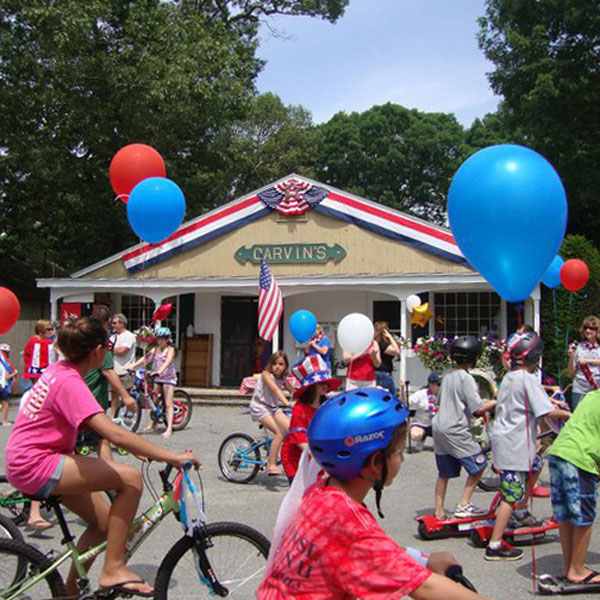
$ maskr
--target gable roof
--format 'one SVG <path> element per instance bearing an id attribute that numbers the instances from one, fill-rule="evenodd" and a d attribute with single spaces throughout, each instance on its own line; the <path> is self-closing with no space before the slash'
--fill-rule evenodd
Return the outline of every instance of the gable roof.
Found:
<path id="1" fill-rule="evenodd" d="M 468 266 L 468 262 L 462 254 L 449 230 L 372 201 L 348 193 L 299 175 L 292 174 L 196 218 L 183 225 L 167 239 L 157 244 L 140 244 L 123 253 L 121 258 L 128 273 L 133 274 L 259 219 L 276 210 L 284 214 L 298 214 L 310 209 L 353 224 L 359 227 L 411 246 L 449 261 Z M 298 202 L 293 201 L 291 210 L 288 195 L 281 192 L 291 184 L 302 189 Z M 118 255 L 75 273 L 74 277 L 82 276 L 108 262 L 113 262 Z"/>

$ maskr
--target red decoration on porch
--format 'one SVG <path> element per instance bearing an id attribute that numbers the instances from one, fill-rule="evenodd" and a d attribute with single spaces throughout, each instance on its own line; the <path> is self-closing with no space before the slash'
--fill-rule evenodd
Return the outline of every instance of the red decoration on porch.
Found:
<path id="1" fill-rule="evenodd" d="M 318 204 L 328 195 L 328 190 L 311 184 L 310 182 L 300 180 L 293 177 L 268 188 L 256 195 L 269 207 L 287 216 L 300 215 L 304 213 Z"/>
<path id="2" fill-rule="evenodd" d="M 82 304 L 77 302 L 63 302 L 61 306 L 60 317 L 60 323 L 73 319 L 80 319 L 82 312 Z"/>
<path id="3" fill-rule="evenodd" d="M 170 314 L 172 310 L 172 303 L 166 303 L 168 304 L 161 305 L 154 313 L 152 317 L 152 321 L 161 321 L 167 318 Z"/>

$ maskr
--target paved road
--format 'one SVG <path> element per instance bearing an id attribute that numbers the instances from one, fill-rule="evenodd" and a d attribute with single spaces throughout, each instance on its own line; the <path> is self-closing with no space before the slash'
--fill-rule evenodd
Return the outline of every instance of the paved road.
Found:
<path id="1" fill-rule="evenodd" d="M 416 538 L 415 516 L 431 509 L 436 472 L 433 453 L 428 445 L 422 453 L 407 456 L 399 476 L 392 486 L 384 491 L 382 507 L 386 517 L 382 523 L 389 534 L 401 544 L 431 550 L 449 550 L 462 560 L 466 573 L 482 593 L 497 600 L 513 600 L 531 597 L 532 549 L 527 547 L 522 561 L 509 563 L 492 563 L 484 561 L 482 550 L 474 547 L 465 539 L 452 539 L 424 542 Z M 192 422 L 188 429 L 175 435 L 166 443 L 175 450 L 193 447 L 203 462 L 203 480 L 205 485 L 208 517 L 210 521 L 223 520 L 240 521 L 252 526 L 270 537 L 279 505 L 287 489 L 286 478 L 260 475 L 250 484 L 240 485 L 227 482 L 219 473 L 216 456 L 220 443 L 230 432 L 243 431 L 254 434 L 258 432 L 248 415 L 234 407 L 209 407 L 196 405 Z M 152 542 L 146 542 L 134 557 L 132 563 L 134 569 L 151 580 L 160 561 L 181 533 L 178 524 L 173 520 L 166 520 L 152 538 Z M 559 543 L 557 538 L 550 542 L 535 545 L 536 571 L 560 573 L 562 562 Z M 45 551 L 59 546 L 58 531 L 54 527 L 45 536 L 29 539 Z M 600 567 L 600 534 L 595 531 L 588 559 L 591 566 Z M 463 479 L 450 485 L 447 507 L 452 509 L 462 486 Z M 535 513 L 540 516 L 550 515 L 550 501 L 545 499 L 535 499 Z M 474 499 L 479 506 L 486 506 L 492 498 L 492 494 L 478 491 Z M 5 448 L 9 429 L 0 427 L 0 441 Z M 152 433 L 148 438 L 163 444 L 163 438 Z M 150 504 L 150 497 L 144 497 L 142 507 Z M 370 508 L 374 508 L 373 497 L 366 500 Z M 73 521 L 74 531 L 81 531 L 79 525 Z M 597 597 L 592 595 L 578 595 L 581 599 Z M 545 470 L 542 479 L 547 475 Z"/>

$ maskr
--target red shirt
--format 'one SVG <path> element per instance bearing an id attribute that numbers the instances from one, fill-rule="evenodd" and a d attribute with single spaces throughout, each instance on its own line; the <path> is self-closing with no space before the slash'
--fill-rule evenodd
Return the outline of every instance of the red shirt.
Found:
<path id="1" fill-rule="evenodd" d="M 24 350 L 24 368 L 23 379 L 38 379 L 44 371 L 49 366 L 49 350 L 54 341 L 47 339 L 41 339 L 36 336 L 32 336 L 25 345 Z"/>
<path id="2" fill-rule="evenodd" d="M 293 407 L 289 431 L 284 440 L 281 450 L 281 461 L 285 472 L 288 477 L 292 477 L 296 474 L 302 452 L 302 449 L 297 445 L 303 443 L 308 443 L 306 431 L 317 409 L 310 405 L 304 402 L 298 401 Z M 302 428 L 298 431 L 292 431 L 296 428 Z"/>
<path id="3" fill-rule="evenodd" d="M 359 381 L 374 381 L 376 378 L 375 369 L 372 356 L 369 352 L 372 346 L 372 344 L 366 352 L 353 360 L 350 363 L 347 375 L 348 379 Z"/>
<path id="4" fill-rule="evenodd" d="M 271 566 L 257 593 L 257 600 L 281 600 L 292 598 L 300 600 L 384 600 L 398 599 L 410 594 L 430 576 L 430 571 L 417 563 L 386 534 L 366 507 L 352 499 L 340 489 L 326 486 L 328 479 L 323 479 L 307 489 L 299 509 L 285 533 Z"/>

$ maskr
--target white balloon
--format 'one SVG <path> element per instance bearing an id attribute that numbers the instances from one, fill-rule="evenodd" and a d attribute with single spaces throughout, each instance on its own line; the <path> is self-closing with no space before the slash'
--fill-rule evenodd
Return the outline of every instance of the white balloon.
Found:
<path id="1" fill-rule="evenodd" d="M 408 296 L 406 300 L 406 306 L 408 311 L 412 313 L 414 309 L 415 308 L 421 306 L 422 302 L 419 296 L 415 294 L 411 294 L 413 295 Z"/>
<path id="2" fill-rule="evenodd" d="M 339 343 L 343 350 L 353 355 L 358 355 L 363 353 L 368 348 L 372 341 L 374 336 L 374 327 L 372 322 L 366 315 L 359 313 L 352 313 L 345 316 L 340 322 L 337 331 L 337 338 Z"/>

